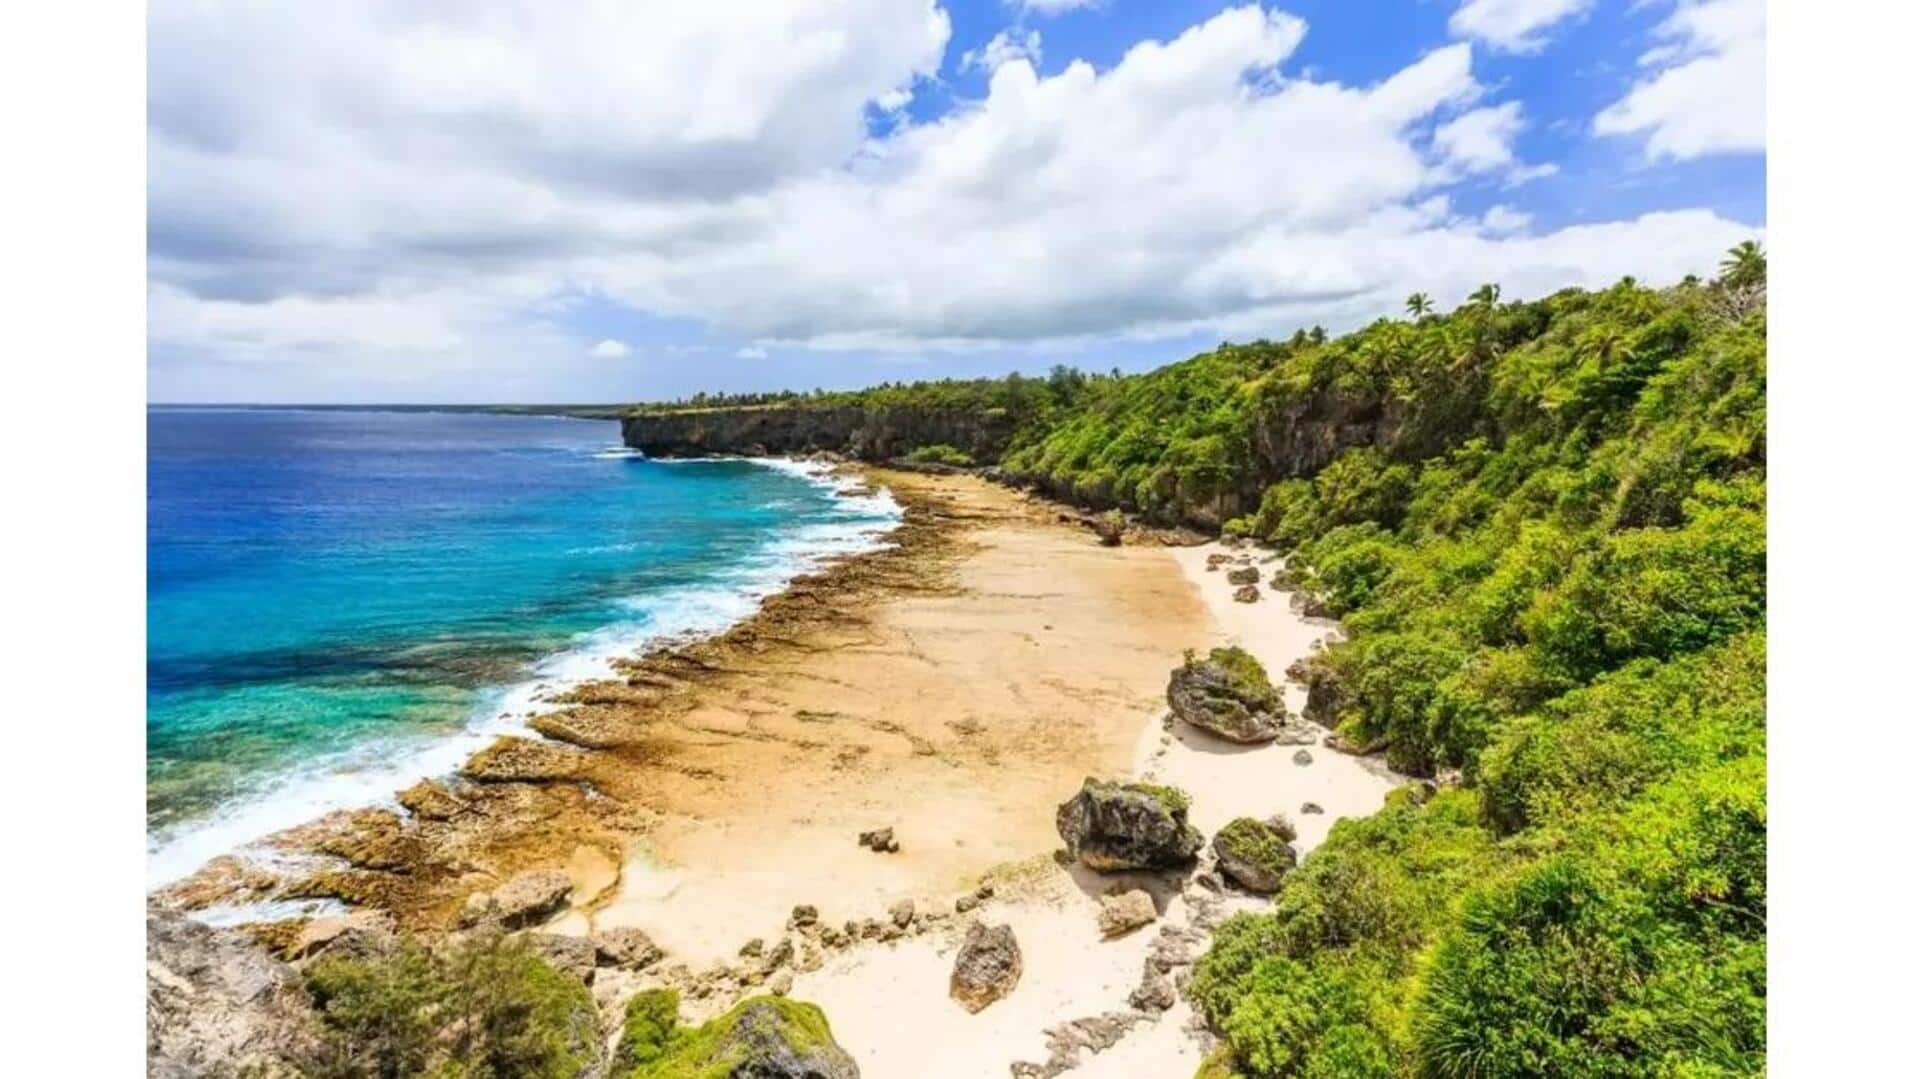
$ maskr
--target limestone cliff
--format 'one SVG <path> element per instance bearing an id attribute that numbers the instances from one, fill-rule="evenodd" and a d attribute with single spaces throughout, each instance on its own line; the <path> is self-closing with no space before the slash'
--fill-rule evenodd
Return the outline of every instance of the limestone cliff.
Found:
<path id="1" fill-rule="evenodd" d="M 1017 421 L 1004 410 L 871 407 L 856 405 L 815 406 L 786 404 L 779 405 L 639 411 L 622 420 L 623 442 L 655 458 L 715 455 L 778 455 L 830 450 L 864 460 L 881 461 L 899 457 L 920 446 L 949 444 L 981 462 L 997 461 L 1017 428 Z"/>

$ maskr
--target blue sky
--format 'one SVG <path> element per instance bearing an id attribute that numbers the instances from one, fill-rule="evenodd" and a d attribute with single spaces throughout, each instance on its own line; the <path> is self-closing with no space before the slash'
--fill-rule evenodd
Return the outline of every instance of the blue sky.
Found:
<path id="1" fill-rule="evenodd" d="M 149 34 L 149 395 L 160 401 L 604 401 L 1043 369 L 1055 363 L 1139 371 L 1227 340 L 1363 324 L 1421 288 L 1449 306 L 1485 279 L 1517 296 L 1633 275 L 1654 282 L 1710 269 L 1723 248 L 1765 229 L 1764 18 L 1761 0 L 1438 0 L 1245 4 L 1120 0 L 862 0 L 654 5 L 336 3 L 282 9 L 157 0 Z"/>

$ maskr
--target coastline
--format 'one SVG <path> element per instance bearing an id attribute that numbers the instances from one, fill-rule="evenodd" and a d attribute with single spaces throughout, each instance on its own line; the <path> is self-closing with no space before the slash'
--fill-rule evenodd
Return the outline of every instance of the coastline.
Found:
<path id="1" fill-rule="evenodd" d="M 1240 643 L 1276 678 L 1338 626 L 1298 615 L 1279 591 L 1252 605 L 1232 602 L 1224 574 L 1205 569 L 1210 553 L 1254 561 L 1262 552 L 1220 546 L 1102 545 L 1058 505 L 972 477 L 900 472 L 860 465 L 844 472 L 866 488 L 886 487 L 903 509 L 885 543 L 799 576 L 725 631 L 612 661 L 613 677 L 576 684 L 521 731 L 496 738 L 449 777 L 419 781 L 388 805 L 335 813 L 273 837 L 284 868 L 217 860 L 159 895 L 186 909 L 288 897 L 383 911 L 413 930 L 451 930 L 466 899 L 529 869 L 561 869 L 573 888 L 569 908 L 540 929 L 567 937 L 635 927 L 669 956 L 648 974 L 603 970 L 594 990 L 608 1004 L 644 984 L 681 987 L 690 1016 L 711 1014 L 770 983 L 827 1009 L 840 1040 L 872 1074 L 995 1075 L 1022 1060 L 1037 1074 L 1190 1074 L 1207 1045 L 1183 999 L 1156 1013 L 1129 1005 L 1145 961 L 1169 947 L 1190 964 L 1222 917 L 1265 901 L 1145 874 L 1120 875 L 1154 892 L 1160 924 L 1105 942 L 1096 928 L 1100 896 L 1115 880 L 1056 862 L 1053 809 L 1087 774 L 1180 784 L 1194 794 L 1192 821 L 1209 835 L 1233 816 L 1288 812 L 1300 826 L 1303 855 L 1338 818 L 1373 811 L 1397 779 L 1377 764 L 1313 745 L 1311 766 L 1292 764 L 1295 746 L 1232 747 L 1165 721 L 1164 680 L 1185 649 Z M 975 917 L 1014 926 L 1028 959 L 1020 989 L 979 1016 L 960 1011 L 942 992 L 961 928 L 956 898 L 986 892 Z M 831 946 L 792 930 L 788 912 L 805 905 L 845 933 Z M 902 851 L 878 854 L 854 843 L 857 831 L 894 827 Z M 250 926 L 268 944 L 286 945 L 308 921 L 302 917 Z M 748 940 L 789 942 L 788 968 L 763 968 Z M 956 1051 L 930 1073 L 919 1055 L 931 1031 Z M 903 899 L 919 914 L 887 928 Z M 1304 690 L 1280 682 L 1296 714 Z M 1319 801 L 1324 814 L 1299 814 L 1302 801 Z"/>
<path id="2" fill-rule="evenodd" d="M 768 599 L 846 559 L 885 546 L 904 512 L 884 490 L 874 490 L 829 461 L 758 459 L 756 465 L 792 475 L 829 493 L 851 517 L 845 522 L 804 524 L 798 534 L 769 540 L 714 577 L 648 597 L 648 617 L 642 626 L 617 621 L 580 636 L 571 645 L 536 660 L 522 678 L 483 689 L 460 727 L 437 737 L 355 747 L 308 762 L 296 771 L 266 777 L 242 800 L 159 836 L 149 834 L 146 861 L 147 893 L 170 894 L 211 864 L 298 869 L 300 844 L 285 841 L 328 817 L 370 810 L 404 810 L 397 794 L 411 784 L 456 774 L 471 757 L 504 736 L 540 737 L 529 724 L 536 716 L 565 708 L 567 695 L 579 687 L 617 676 L 613 664 L 646 651 L 670 649 L 722 633 L 755 616 Z M 237 903 L 207 919 L 218 923 L 257 920 L 255 903 Z M 273 902 L 262 910 L 285 914 L 304 903 L 326 912 L 324 900 Z M 592 455 L 598 458 L 638 456 L 631 450 L 605 448 Z"/>

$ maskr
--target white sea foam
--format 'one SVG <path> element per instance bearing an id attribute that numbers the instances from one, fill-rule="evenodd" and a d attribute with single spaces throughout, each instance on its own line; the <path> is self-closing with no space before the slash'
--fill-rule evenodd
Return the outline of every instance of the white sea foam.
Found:
<path id="1" fill-rule="evenodd" d="M 419 778 L 449 774 L 502 733 L 541 737 L 524 726 L 528 715 L 549 709 L 551 696 L 569 686 L 612 675 L 612 661 L 662 644 L 715 634 L 754 614 L 762 603 L 797 578 L 833 560 L 890 546 L 886 536 L 899 521 L 903 510 L 885 489 L 868 492 L 822 463 L 754 458 L 754 463 L 800 477 L 835 494 L 833 517 L 788 530 L 697 584 L 631 597 L 620 604 L 632 616 L 580 636 L 573 645 L 536 663 L 529 679 L 485 693 L 464 728 L 448 736 L 369 744 L 312 761 L 296 772 L 273 777 L 208 817 L 149 837 L 148 886 L 153 889 L 188 875 L 211 858 L 230 852 L 253 861 L 277 861 L 287 856 L 259 843 L 260 839 L 340 809 L 395 804 L 395 793 Z M 254 920 L 271 913 L 256 907 L 212 912 L 216 920 Z"/>

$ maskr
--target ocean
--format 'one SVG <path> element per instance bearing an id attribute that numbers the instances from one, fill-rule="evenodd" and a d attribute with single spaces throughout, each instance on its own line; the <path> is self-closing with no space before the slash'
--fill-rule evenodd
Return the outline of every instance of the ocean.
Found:
<path id="1" fill-rule="evenodd" d="M 417 776 L 447 773 L 500 732 L 519 728 L 541 690 L 605 674 L 608 660 L 664 639 L 718 631 L 753 612 L 760 600 L 828 557 L 878 547 L 900 511 L 886 494 L 863 495 L 798 461 L 652 461 L 621 447 L 612 421 L 459 413 L 154 407 L 148 411 L 147 818 L 150 887 L 178 878 L 212 857 L 335 808 L 382 803 Z"/>

